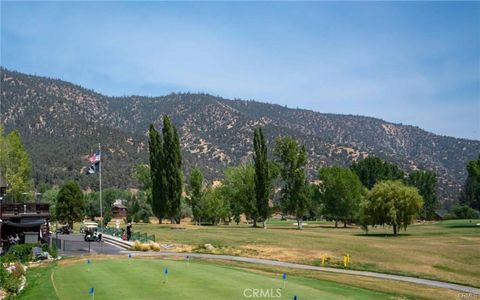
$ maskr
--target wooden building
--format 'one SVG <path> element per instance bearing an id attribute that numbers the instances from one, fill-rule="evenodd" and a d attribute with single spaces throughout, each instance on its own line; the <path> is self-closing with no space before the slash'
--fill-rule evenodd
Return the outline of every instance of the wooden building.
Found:
<path id="1" fill-rule="evenodd" d="M 119 219 L 126 218 L 127 216 L 127 209 L 125 205 L 123 204 L 123 200 L 117 199 L 112 205 L 111 211 L 112 213 L 112 217 L 115 218 Z"/>
<path id="2" fill-rule="evenodd" d="M 18 236 L 19 240 L 19 243 L 28 243 L 47 242 L 50 234 L 49 222 L 51 217 L 48 203 L 40 203 L 38 197 L 36 203 L 17 203 L 8 198 L 7 187 L 4 179 L 0 179 L 0 183 L 4 186 L 0 186 L 0 238 L 3 248 L 7 247 L 9 243 L 9 238 Z"/>

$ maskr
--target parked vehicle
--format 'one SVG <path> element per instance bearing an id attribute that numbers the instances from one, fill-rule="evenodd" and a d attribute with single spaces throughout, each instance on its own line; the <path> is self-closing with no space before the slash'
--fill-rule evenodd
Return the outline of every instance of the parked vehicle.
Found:
<path id="1" fill-rule="evenodd" d="M 98 224 L 94 222 L 84 222 L 83 228 L 84 234 L 85 232 L 84 240 L 88 242 L 97 242 L 101 241 L 102 237 L 102 234 L 98 232 Z"/>
<path id="2" fill-rule="evenodd" d="M 73 231 L 68 224 L 66 225 L 61 227 L 57 229 L 56 233 L 61 234 L 69 234 L 73 232 Z"/>

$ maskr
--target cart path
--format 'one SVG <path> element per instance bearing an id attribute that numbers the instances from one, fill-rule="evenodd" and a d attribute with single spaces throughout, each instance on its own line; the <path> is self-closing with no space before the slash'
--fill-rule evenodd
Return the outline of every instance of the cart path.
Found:
<path id="1" fill-rule="evenodd" d="M 480 289 L 478 288 L 462 285 L 434 280 L 412 277 L 365 271 L 360 271 L 327 267 L 323 267 L 299 264 L 265 259 L 236 256 L 195 253 L 158 252 L 145 252 L 125 251 L 119 251 L 124 254 L 132 253 L 135 256 L 150 256 L 169 257 L 185 257 L 220 260 L 226 260 L 273 266 L 316 271 L 336 273 L 369 277 L 399 281 L 419 284 L 434 287 L 445 288 L 476 295 L 480 295 Z"/>

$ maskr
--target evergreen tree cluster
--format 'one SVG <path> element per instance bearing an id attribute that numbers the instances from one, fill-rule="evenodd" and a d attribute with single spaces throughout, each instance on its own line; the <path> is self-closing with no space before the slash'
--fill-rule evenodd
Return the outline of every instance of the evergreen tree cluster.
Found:
<path id="1" fill-rule="evenodd" d="M 149 154 L 152 188 L 152 209 L 154 214 L 158 219 L 161 224 L 163 218 L 170 218 L 172 222 L 180 223 L 181 200 L 183 188 L 182 162 L 179 138 L 176 128 L 171 122 L 169 116 L 163 115 L 163 121 L 162 136 L 151 123 L 149 130 Z"/>

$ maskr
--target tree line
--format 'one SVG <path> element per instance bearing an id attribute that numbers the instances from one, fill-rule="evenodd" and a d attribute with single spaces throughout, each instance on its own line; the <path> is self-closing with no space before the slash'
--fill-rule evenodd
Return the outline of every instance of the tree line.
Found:
<path id="1" fill-rule="evenodd" d="M 229 168 L 225 172 L 221 186 L 217 187 L 207 185 L 199 168 L 194 168 L 191 172 L 187 192 L 187 198 L 191 206 L 195 223 L 208 222 L 216 224 L 222 220 L 239 222 L 242 214 L 256 227 L 259 220 L 265 229 L 267 219 L 275 212 L 294 217 L 298 228 L 302 229 L 303 221 L 309 218 L 317 218 L 321 217 L 334 221 L 337 227 L 338 222 L 343 222 L 344 226 L 351 222 L 357 222 L 367 229 L 369 225 L 392 225 L 395 235 L 401 227 L 405 229 L 422 207 L 423 200 L 416 187 L 410 187 L 400 180 L 404 173 L 393 165 L 374 157 L 367 158 L 354 164 L 349 168 L 334 166 L 320 169 L 317 180 L 312 183 L 307 180 L 306 175 L 307 156 L 305 147 L 291 137 L 281 137 L 276 140 L 272 160 L 266 159 L 266 142 L 256 144 L 255 140 L 264 141 L 262 130 L 257 128 L 254 132 L 254 154 L 253 163 Z M 411 178 L 430 178 L 427 172 L 412 172 L 410 176 L 406 177 L 405 182 Z M 424 194 L 435 193 L 435 186 L 431 185 L 424 189 Z M 427 180 L 419 179 L 415 182 L 423 183 Z M 366 184 L 371 184 L 372 188 L 368 189 Z"/>
<path id="2" fill-rule="evenodd" d="M 397 165 L 384 161 L 377 157 L 369 157 L 353 163 L 349 168 L 336 166 L 320 168 L 316 182 L 312 183 L 307 181 L 306 170 L 308 157 L 305 147 L 292 137 L 280 137 L 276 139 L 273 151 L 273 159 L 268 158 L 268 149 L 262 128 L 255 128 L 253 134 L 253 159 L 251 163 L 226 169 L 223 180 L 219 186 L 209 185 L 205 182 L 201 169 L 196 167 L 191 170 L 187 186 L 185 198 L 191 210 L 194 223 L 208 222 L 214 224 L 234 221 L 238 223 L 243 214 L 256 228 L 259 221 L 263 228 L 267 228 L 267 221 L 274 211 L 295 218 L 298 228 L 302 229 L 303 221 L 309 217 L 322 217 L 334 221 L 336 226 L 342 221 L 345 227 L 350 221 L 360 224 L 366 229 L 370 226 L 391 224 L 395 235 L 401 228 L 406 229 L 415 216 L 427 220 L 435 218 L 435 210 L 439 207 L 436 192 L 437 178 L 433 172 L 417 170 L 406 175 Z M 173 221 L 178 221 L 178 204 L 183 187 L 178 179 L 182 178 L 180 150 L 175 128 L 170 122 L 168 117 L 164 116 L 163 138 L 167 141 L 173 136 L 173 142 L 163 142 L 163 148 L 158 134 L 152 124 L 150 128 L 150 166 L 152 186 L 152 207 L 165 208 L 175 206 L 177 210 L 152 210 L 160 221 L 167 213 Z M 176 192 L 168 196 L 169 192 L 155 194 L 155 190 L 159 191 L 167 189 L 168 181 Z M 155 183 L 161 188 L 156 190 Z M 165 157 L 168 153 L 172 158 Z M 162 161 L 163 165 L 156 162 Z"/>
<path id="3" fill-rule="evenodd" d="M 276 138 L 273 149 L 269 152 L 262 128 L 256 128 L 253 133 L 253 158 L 251 162 L 243 165 L 227 168 L 220 184 L 207 184 L 199 167 L 190 170 L 188 179 L 184 181 L 180 144 L 177 130 L 168 117 L 164 115 L 161 133 L 151 124 L 149 132 L 150 165 L 137 165 L 134 175 L 141 185 L 141 190 L 135 193 L 114 189 L 104 189 L 104 221 L 108 222 L 111 217 L 110 207 L 115 199 L 125 199 L 129 213 L 129 221 L 148 221 L 153 214 L 161 221 L 168 218 L 173 223 L 179 223 L 181 218 L 191 216 L 194 223 L 240 222 L 242 215 L 256 227 L 259 222 L 267 229 L 267 221 L 275 212 L 295 219 L 300 230 L 305 219 L 324 218 L 345 225 L 355 222 L 368 231 L 368 226 L 392 225 L 394 233 L 410 224 L 415 216 L 427 220 L 435 218 L 438 201 L 436 194 L 437 178 L 433 172 L 418 170 L 405 174 L 398 166 L 373 156 L 354 162 L 349 168 L 334 166 L 321 168 L 315 181 L 309 182 L 306 177 L 307 153 L 305 147 L 292 137 L 285 136 Z M 20 136 L 16 130 L 5 136 L 1 130 L 0 139 L 0 169 L 8 184 L 7 198 L 16 197 L 18 202 L 24 196 L 28 202 L 33 200 L 30 159 L 22 144 Z M 94 192 L 84 193 L 76 182 L 67 182 L 59 188 L 39 186 L 36 191 L 42 192 L 44 201 L 50 203 L 52 216 L 62 222 L 72 222 L 88 216 L 92 219 L 99 214 L 99 194 Z M 477 218 L 480 205 L 480 154 L 477 159 L 470 161 L 467 166 L 468 175 L 458 205 L 454 206 L 447 217 L 462 218 Z"/>

